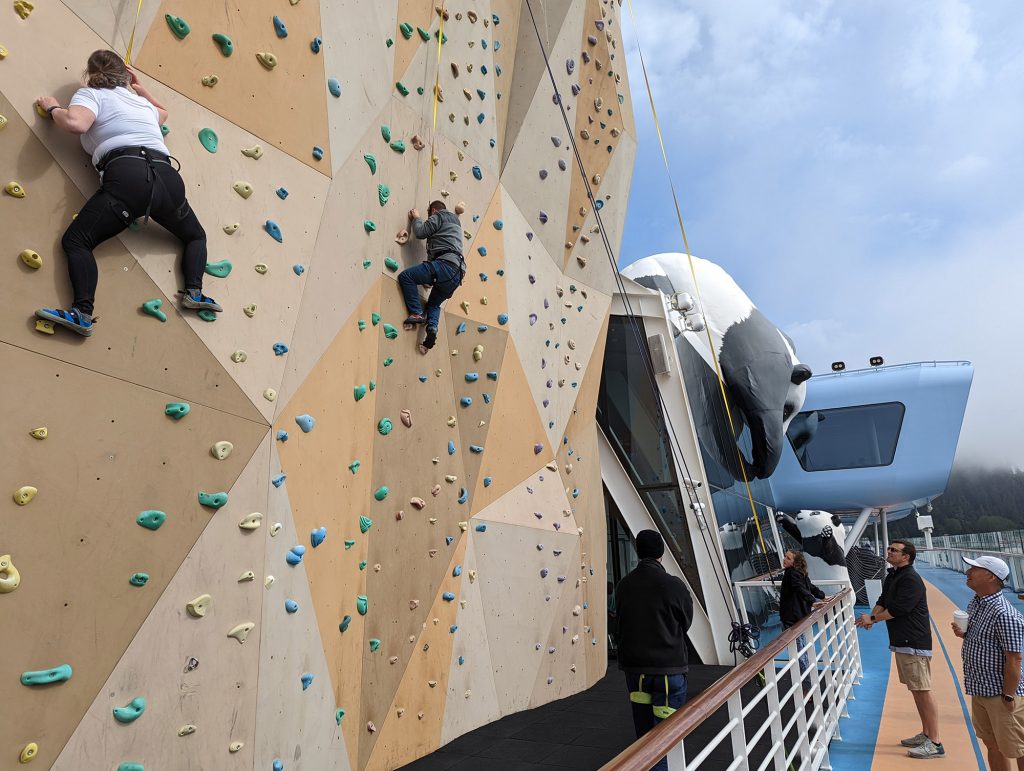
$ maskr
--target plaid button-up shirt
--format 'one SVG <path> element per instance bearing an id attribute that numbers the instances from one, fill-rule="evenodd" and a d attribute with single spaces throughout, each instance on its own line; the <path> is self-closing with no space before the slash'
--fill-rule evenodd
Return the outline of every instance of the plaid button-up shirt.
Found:
<path id="1" fill-rule="evenodd" d="M 977 696 L 995 696 L 1003 694 L 1003 676 L 1004 652 L 1024 652 L 1024 617 L 1007 601 L 1001 591 L 984 597 L 975 596 L 968 605 L 969 625 L 963 642 L 962 653 L 965 689 L 967 694 Z M 1018 685 L 1015 695 L 1024 697 L 1024 676 Z"/>

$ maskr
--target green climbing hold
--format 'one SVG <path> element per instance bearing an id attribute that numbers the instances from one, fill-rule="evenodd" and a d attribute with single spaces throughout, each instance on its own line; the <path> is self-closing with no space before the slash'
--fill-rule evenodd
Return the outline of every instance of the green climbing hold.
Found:
<path id="1" fill-rule="evenodd" d="M 365 320 L 361 319 L 359 319 L 357 323 L 359 331 L 364 331 L 366 328 L 366 324 Z"/>
<path id="2" fill-rule="evenodd" d="M 143 764 L 139 763 L 129 762 L 123 762 L 117 766 L 117 771 L 145 771 Z"/>
<path id="3" fill-rule="evenodd" d="M 232 40 L 226 35 L 222 33 L 216 33 L 212 35 L 213 41 L 217 44 L 223 56 L 228 58 L 234 52 L 234 46 Z"/>
<path id="4" fill-rule="evenodd" d="M 390 190 L 388 186 L 384 184 L 378 184 L 378 198 L 381 207 L 385 206 L 389 199 L 390 195 Z"/>
<path id="5" fill-rule="evenodd" d="M 374 391 L 376 387 L 376 385 L 375 380 L 371 379 L 369 382 L 369 389 L 370 391 Z"/>
<path id="6" fill-rule="evenodd" d="M 228 501 L 228 494 L 224 492 L 212 493 L 208 493 L 201 491 L 198 494 L 198 500 L 201 505 L 219 509 L 225 505 Z"/>
<path id="7" fill-rule="evenodd" d="M 386 47 L 389 48 L 393 46 L 395 41 L 391 38 L 387 38 L 385 42 L 386 43 Z"/>
<path id="8" fill-rule="evenodd" d="M 48 670 L 32 671 L 27 671 L 22 673 L 20 678 L 22 685 L 29 686 L 44 685 L 54 683 L 68 681 L 72 675 L 72 669 L 70 665 L 64 664 Z"/>
<path id="9" fill-rule="evenodd" d="M 367 164 L 371 170 L 371 174 L 375 174 L 377 167 L 377 162 L 375 156 L 368 153 L 363 156 L 364 160 Z"/>
<path id="10" fill-rule="evenodd" d="M 372 266 L 373 262 L 372 260 L 368 259 L 364 259 L 363 263 L 362 265 L 364 269 L 368 269 Z"/>
<path id="11" fill-rule="evenodd" d="M 340 726 L 345 713 L 344 709 L 338 708 L 335 714 L 336 723 Z"/>
<path id="12" fill-rule="evenodd" d="M 417 27 L 416 30 L 423 41 L 426 42 L 430 40 L 430 33 L 426 30 L 421 27 Z"/>
<path id="13" fill-rule="evenodd" d="M 379 502 L 385 500 L 389 492 L 389 488 L 386 486 L 381 486 L 374 494 L 375 499 Z"/>
<path id="14" fill-rule="evenodd" d="M 358 566 L 359 570 L 364 570 L 367 564 L 367 560 L 361 560 Z"/>
<path id="15" fill-rule="evenodd" d="M 358 614 L 365 616 L 368 611 L 368 598 L 362 595 L 358 595 L 356 603 Z"/>
<path id="16" fill-rule="evenodd" d="M 200 142 L 207 151 L 211 153 L 216 153 L 218 149 L 219 141 L 217 134 L 211 128 L 203 128 L 198 133 L 198 137 Z"/>
<path id="17" fill-rule="evenodd" d="M 170 132 L 170 131 L 169 127 L 163 124 L 161 124 L 160 128 L 162 135 L 166 137 Z"/>
<path id="18" fill-rule="evenodd" d="M 179 420 L 190 412 L 190 405 L 183 402 L 173 402 L 165 405 L 165 415 L 171 417 L 175 420 Z"/>
<path id="19" fill-rule="evenodd" d="M 162 299 L 158 298 L 144 302 L 142 305 L 143 312 L 156 318 L 162 322 L 166 322 L 167 318 L 166 314 L 160 309 L 162 305 Z"/>
<path id="20" fill-rule="evenodd" d="M 391 324 L 385 323 L 383 326 L 385 337 L 388 339 L 394 339 L 398 337 L 398 332 L 396 328 Z"/>
<path id="21" fill-rule="evenodd" d="M 130 577 L 129 581 L 131 585 L 139 587 L 143 586 L 147 583 L 149 579 L 149 574 L 140 572 L 139 573 L 135 573 Z"/>
<path id="22" fill-rule="evenodd" d="M 348 550 L 353 546 L 355 545 L 356 541 L 351 539 L 347 539 L 345 540 L 344 541 L 344 547 L 347 551 Z"/>
<path id="23" fill-rule="evenodd" d="M 372 637 L 369 641 L 369 645 L 371 652 L 376 652 L 379 648 L 381 644 L 381 640 Z"/>
<path id="24" fill-rule="evenodd" d="M 116 720 L 121 723 L 129 723 L 133 722 L 141 716 L 146 708 L 146 700 L 142 697 L 137 697 L 123 707 L 118 707 L 113 709 L 113 715 Z"/>
<path id="25" fill-rule="evenodd" d="M 359 521 L 359 525 L 361 533 L 365 534 L 372 527 L 373 523 L 372 519 L 364 515 L 361 515 Z"/>
<path id="26" fill-rule="evenodd" d="M 147 510 L 140 513 L 136 520 L 137 524 L 147 529 L 154 531 L 158 530 L 165 521 L 167 516 L 165 512 L 154 510 Z"/>
<path id="27" fill-rule="evenodd" d="M 385 258 L 385 265 L 387 269 L 393 272 L 398 270 L 399 264 L 395 259 L 389 256 Z"/>
<path id="28" fill-rule="evenodd" d="M 392 149 L 400 154 L 405 152 L 406 146 L 403 140 L 396 140 L 388 144 Z"/>
<path id="29" fill-rule="evenodd" d="M 368 233 L 376 231 L 376 224 L 370 220 L 366 220 L 363 224 L 364 230 Z"/>
<path id="30" fill-rule="evenodd" d="M 190 27 L 186 21 L 180 17 L 169 14 L 165 14 L 165 19 L 173 34 L 179 39 L 184 39 L 190 32 Z"/>
<path id="31" fill-rule="evenodd" d="M 230 273 L 232 269 L 232 263 L 227 259 L 211 263 L 208 262 L 204 267 L 204 272 L 212 276 L 220 278 L 226 278 Z"/>
<path id="32" fill-rule="evenodd" d="M 362 464 L 359 460 L 355 460 L 347 466 L 353 475 L 356 474 Z"/>
<path id="33" fill-rule="evenodd" d="M 354 387 L 354 397 L 357 402 L 363 398 L 366 394 L 367 390 L 366 386 L 361 384 Z"/>
<path id="34" fill-rule="evenodd" d="M 406 39 L 411 39 L 414 29 L 408 22 L 404 22 L 400 24 L 399 28 L 402 35 Z"/>
<path id="35" fill-rule="evenodd" d="M 381 317 L 379 313 L 375 311 L 371 313 L 371 321 L 374 326 L 376 326 L 380 323 Z"/>
<path id="36" fill-rule="evenodd" d="M 391 357 L 387 357 L 383 362 L 383 366 L 385 367 L 389 367 L 394 361 L 395 360 Z"/>
<path id="37" fill-rule="evenodd" d="M 215 312 L 207 309 L 204 309 L 197 312 L 198 317 L 205 322 L 214 322 L 217 320 L 217 316 Z"/>
<path id="38" fill-rule="evenodd" d="M 390 142 L 392 137 L 390 126 L 383 124 L 380 129 L 382 137 L 386 142 Z"/>
<path id="39" fill-rule="evenodd" d="M 410 92 L 409 88 L 399 81 L 395 85 L 396 89 L 403 97 L 407 96 Z"/>
<path id="40" fill-rule="evenodd" d="M 393 429 L 393 424 L 390 418 L 384 417 L 379 421 L 378 426 L 378 432 L 382 435 L 386 435 L 390 434 Z"/>

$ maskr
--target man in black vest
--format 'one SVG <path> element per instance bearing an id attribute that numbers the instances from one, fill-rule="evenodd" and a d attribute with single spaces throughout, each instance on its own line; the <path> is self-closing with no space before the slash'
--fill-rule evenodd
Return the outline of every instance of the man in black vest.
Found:
<path id="1" fill-rule="evenodd" d="M 681 578 L 669 575 L 661 564 L 664 542 L 659 532 L 646 529 L 636 535 L 636 552 L 640 561 L 636 568 L 621 580 L 615 590 L 616 624 L 619 667 L 625 674 L 638 739 L 683 705 L 686 700 L 688 659 L 686 633 L 691 623 L 693 611 L 692 598 Z M 667 771 L 667 761 L 663 759 L 653 767 L 653 771 Z"/>

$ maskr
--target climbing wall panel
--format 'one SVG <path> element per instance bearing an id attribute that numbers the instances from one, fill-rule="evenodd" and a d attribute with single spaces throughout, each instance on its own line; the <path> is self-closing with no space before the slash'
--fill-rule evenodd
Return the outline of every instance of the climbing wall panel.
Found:
<path id="1" fill-rule="evenodd" d="M 181 40 L 166 23 L 153 26 L 137 59 L 139 69 L 288 154 L 329 176 L 331 169 L 327 107 L 328 91 L 322 55 L 313 52 L 310 41 L 322 36 L 319 3 L 282 4 L 275 2 L 261 2 L 244 6 L 234 3 L 212 4 L 196 0 L 168 0 L 160 5 L 160 19 L 169 14 L 183 19 L 192 30 Z M 213 35 L 228 35 L 234 49 L 227 57 Z M 277 17 L 284 26 L 286 37 L 280 37 L 273 18 Z M 205 86 L 202 79 L 217 76 L 216 86 Z M 320 161 L 313 157 L 313 147 L 320 147 L 324 153 Z"/>
<path id="2" fill-rule="evenodd" d="M 252 767 L 263 594 L 262 578 L 266 530 L 243 530 L 238 525 L 253 512 L 266 513 L 270 440 L 266 436 L 230 491 L 230 502 L 213 517 L 108 678 L 55 765 L 56 769 L 106 768 L 110 758 L 158 767 L 168 758 L 178 758 L 182 766 Z M 127 727 L 114 720 L 111 712 L 140 696 L 146 699 L 145 716 Z M 226 634 L 242 621 L 256 624 L 242 645 Z M 204 594 L 212 598 L 202 618 L 190 615 L 186 605 Z M 237 742 L 243 746 L 233 753 L 229 748 Z M 157 590 L 149 585 L 132 591 Z"/>
<path id="3" fill-rule="evenodd" d="M 412 62 L 424 47 L 433 51 L 436 58 L 437 41 L 432 34 L 439 29 L 439 17 L 432 4 L 413 0 L 398 0 L 398 7 L 390 37 L 393 42 L 394 72 L 396 81 L 405 78 Z M 423 35 L 417 30 L 423 30 L 426 34 L 426 41 Z"/>
<path id="4" fill-rule="evenodd" d="M 130 42 L 135 57 L 154 22 L 162 18 L 158 16 L 158 3 L 145 3 L 141 5 L 133 0 L 119 0 L 113 3 L 100 0 L 61 0 L 65 5 L 100 37 L 110 48 L 119 52 L 127 52 Z"/>
<path id="5" fill-rule="evenodd" d="M 498 39 L 501 44 L 493 52 L 495 79 L 495 113 L 497 148 L 498 158 L 503 161 L 505 157 L 504 149 L 509 114 L 510 90 L 513 86 L 513 77 L 521 15 L 526 13 L 522 0 L 492 0 L 491 5 L 492 13 L 498 16 L 500 27 L 500 34 Z"/>
<path id="6" fill-rule="evenodd" d="M 537 529 L 546 532 L 575 531 L 577 527 L 570 504 L 566 497 L 555 461 L 551 461 L 537 473 L 532 474 L 512 490 L 473 516 L 478 519 Z"/>
<path id="7" fill-rule="evenodd" d="M 0 668 L 2 681 L 15 684 L 22 672 L 47 669 L 71 663 L 74 676 L 61 686 L 27 688 L 19 707 L 0 723 L 0 748 L 46 737 L 44 754 L 52 762 L 215 511 L 198 504 L 198 491 L 228 491 L 266 431 L 261 425 L 197 404 L 178 422 L 164 414 L 165 405 L 181 399 L 3 343 L 0 385 L 8 395 L 20 392 L 31 382 L 32 399 L 4 401 L 3 422 L 14 434 L 6 446 L 14 447 L 2 472 L 4 489 L 15 491 L 28 484 L 40 491 L 26 506 L 18 506 L 9 494 L 3 501 L 3 548 L 21 574 L 20 587 L 3 597 L 5 623 L 30 632 L 9 638 Z M 135 523 L 141 511 L 165 511 L 167 520 L 155 532 Z M 222 462 L 209 455 L 212 444 L 226 438 L 234 443 L 234 452 Z M 137 573 L 149 574 L 146 586 L 133 586 L 128 579 Z M 40 442 L 27 432 L 46 426 L 48 437 Z M 72 474 L 63 465 L 72 457 L 76 465 Z M 67 629 L 89 630 L 88 634 L 68 635 Z"/>
<path id="8" fill-rule="evenodd" d="M 500 317 L 508 314 L 507 295 L 505 289 L 505 255 L 501 201 L 503 197 L 500 186 L 495 188 L 491 201 L 482 217 L 475 224 L 475 237 L 464 245 L 467 264 L 467 272 L 462 285 L 455 293 L 447 305 L 447 312 L 458 315 L 490 325 L 500 323 Z"/>

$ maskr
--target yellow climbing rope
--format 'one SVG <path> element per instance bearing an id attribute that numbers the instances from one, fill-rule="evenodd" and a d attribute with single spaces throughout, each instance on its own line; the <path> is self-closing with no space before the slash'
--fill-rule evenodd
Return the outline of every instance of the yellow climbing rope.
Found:
<path id="1" fill-rule="evenodd" d="M 431 141 L 431 150 L 429 162 L 429 186 L 432 196 L 435 159 L 435 143 L 437 116 L 440 93 L 440 87 L 439 83 L 440 75 L 441 53 L 444 36 L 445 2 L 443 0 L 438 11 L 440 19 L 437 50 L 433 106 Z"/>
<path id="2" fill-rule="evenodd" d="M 135 20 L 125 56 L 125 64 L 130 66 L 134 40 L 141 11 L 143 0 L 139 0 Z"/>
<path id="3" fill-rule="evenodd" d="M 637 49 L 660 148 L 669 183 L 678 223 L 698 300 L 703 308 L 700 290 L 677 195 L 673 180 L 651 87 L 638 35 L 637 33 Z M 767 559 L 768 552 L 760 524 L 746 471 L 746 462 L 737 442 L 736 447 L 739 464 L 751 511 L 762 550 Z M 732 435 L 736 436 L 735 427 L 709 325 L 705 322 L 705 329 L 716 374 Z M 634 30 L 639 30 L 632 4 L 632 0 L 626 0 Z"/>

